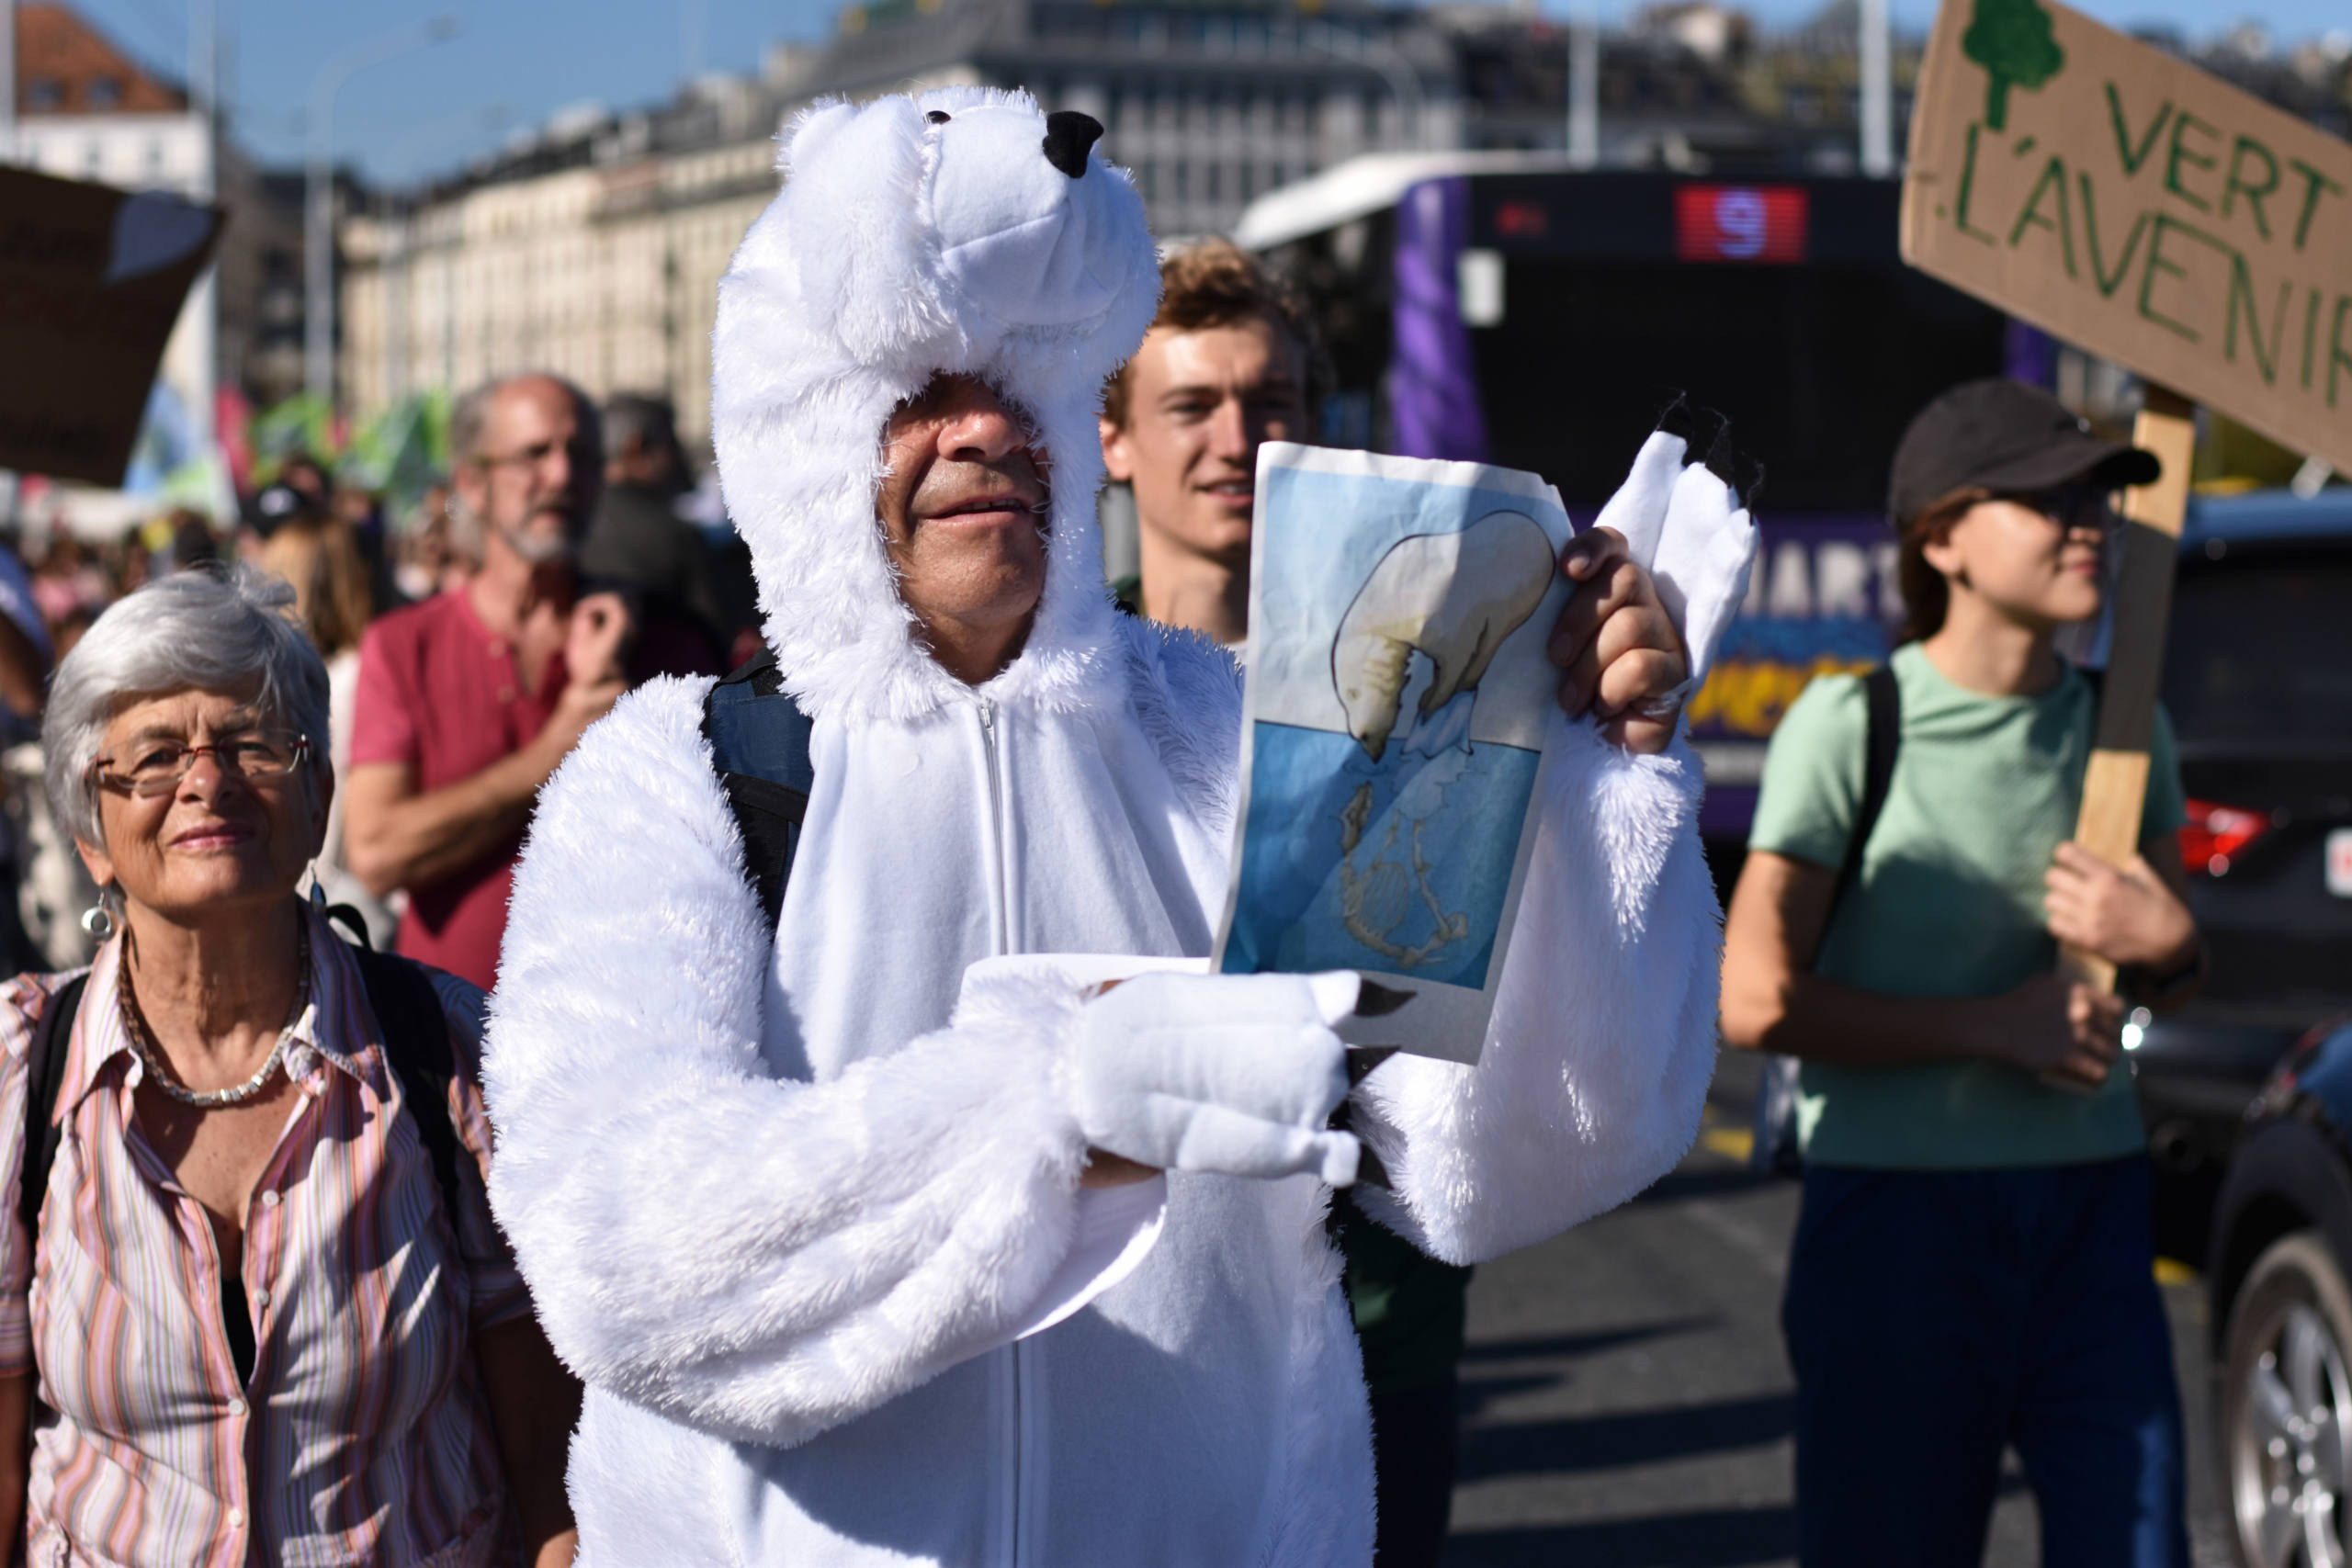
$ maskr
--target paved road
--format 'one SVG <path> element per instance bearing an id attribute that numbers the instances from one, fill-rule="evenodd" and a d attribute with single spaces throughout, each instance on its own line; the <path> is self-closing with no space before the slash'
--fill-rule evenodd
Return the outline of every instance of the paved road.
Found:
<path id="1" fill-rule="evenodd" d="M 1460 1480 L 1446 1568 L 1712 1568 L 1792 1562 L 1792 1392 L 1776 1319 L 1798 1195 L 1794 1182 L 1750 1177 L 1737 1159 L 1753 1063 L 1731 1060 L 1718 1082 L 1710 1134 L 1682 1168 L 1634 1203 L 1552 1242 L 1483 1268 L 1472 1287 Z M 2199 1568 L 2232 1564 L 2211 1461 L 2200 1290 L 2182 1280 L 2166 1286 L 2192 1441 L 2191 1535 Z M 1985 1560 L 2000 1568 L 2038 1563 L 2033 1505 L 2011 1460 Z"/>

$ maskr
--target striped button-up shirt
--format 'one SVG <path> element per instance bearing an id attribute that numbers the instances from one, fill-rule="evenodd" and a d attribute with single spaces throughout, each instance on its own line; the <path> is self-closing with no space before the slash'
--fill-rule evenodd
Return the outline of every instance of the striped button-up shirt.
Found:
<path id="1" fill-rule="evenodd" d="M 472 1160 L 459 1160 L 460 1213 L 447 1217 L 439 1183 L 386 1058 L 356 963 L 323 921 L 311 915 L 314 976 L 310 1005 L 294 1028 L 285 1066 L 300 1093 L 247 1206 L 239 1272 L 255 1337 L 252 1377 L 241 1383 L 223 1322 L 221 1262 L 212 1223 L 141 1134 L 132 1103 L 142 1072 L 118 1012 L 119 939 L 100 952 L 80 1006 L 56 1097 L 62 1134 L 32 1258 L 16 1203 L 25 1159 L 27 1055 L 46 998 L 70 976 L 20 976 L 0 994 L 0 1376 L 38 1370 L 40 1400 L 26 1513 L 33 1565 L 487 1564 L 505 1528 L 506 1485 L 469 1344 L 475 1332 L 528 1310 L 521 1278 L 489 1212 L 483 1180 L 491 1141 L 476 1076 L 482 995 L 465 981 L 434 973 L 459 1070 L 451 1092 L 453 1122 Z"/>

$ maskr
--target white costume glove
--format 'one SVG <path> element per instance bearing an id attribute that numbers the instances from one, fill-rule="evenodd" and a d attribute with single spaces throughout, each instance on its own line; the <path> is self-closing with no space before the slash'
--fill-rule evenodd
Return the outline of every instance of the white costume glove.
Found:
<path id="1" fill-rule="evenodd" d="M 1594 525 L 1616 528 L 1626 539 L 1630 558 L 1651 571 L 1661 601 L 1683 638 L 1689 658 L 1689 677 L 1683 688 L 1667 695 L 1677 702 L 1703 684 L 1718 641 L 1744 598 L 1758 546 L 1757 531 L 1731 489 L 1701 464 L 1683 464 L 1688 446 L 1682 438 L 1661 430 L 1651 434 L 1637 455 L 1626 481 L 1603 507 Z"/>
<path id="2" fill-rule="evenodd" d="M 1326 1130 L 1326 1122 L 1350 1089 L 1343 1045 L 1330 1026 L 1352 1012 L 1359 987 L 1357 976 L 1345 972 L 1310 976 L 1142 975 L 1086 1003 L 1080 1011 L 1074 1059 L 1079 1124 L 1093 1147 L 1158 1168 L 1270 1179 L 1310 1171 L 1336 1188 L 1354 1181 L 1360 1151 L 1353 1134 Z"/>

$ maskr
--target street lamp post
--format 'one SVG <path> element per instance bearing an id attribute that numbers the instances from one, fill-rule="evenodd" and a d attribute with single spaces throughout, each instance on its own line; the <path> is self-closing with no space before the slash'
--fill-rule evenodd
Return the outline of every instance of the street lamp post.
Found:
<path id="1" fill-rule="evenodd" d="M 1600 36 L 1598 0 L 1575 0 L 1571 12 L 1568 42 L 1567 115 L 1566 144 L 1569 164 L 1579 171 L 1595 168 L 1600 161 L 1599 94 Z"/>
<path id="2" fill-rule="evenodd" d="M 1863 174 L 1872 178 L 1886 178 L 1896 173 L 1893 143 L 1893 115 L 1888 0 L 1861 0 L 1859 10 L 1860 161 Z"/>
<path id="3" fill-rule="evenodd" d="M 16 0 L 0 0 L 0 162 L 9 161 L 14 154 L 17 111 L 15 99 L 16 64 Z"/>
<path id="4" fill-rule="evenodd" d="M 188 24 L 190 108 L 197 121 L 198 164 L 195 194 L 203 202 L 220 198 L 218 85 L 218 17 L 215 0 L 190 0 Z M 199 345 L 195 358 L 199 369 L 194 406 L 189 410 L 194 448 L 201 459 L 209 460 L 215 450 L 220 368 L 219 361 L 220 328 L 218 263 L 209 265 L 192 291 L 188 312 Z"/>
<path id="5" fill-rule="evenodd" d="M 384 395 L 387 402 L 396 402 L 410 394 L 410 355 L 412 265 L 417 243 L 415 181 L 412 171 L 419 149 L 459 129 L 496 128 L 504 124 L 510 111 L 505 104 L 446 115 L 418 127 L 392 144 L 380 164 L 407 186 L 407 193 L 396 201 L 388 198 L 380 208 L 386 236 L 380 272 L 385 323 L 385 357 Z"/>
<path id="6" fill-rule="evenodd" d="M 306 178 L 305 249 L 305 381 L 307 389 L 332 406 L 334 400 L 334 333 L 332 118 L 335 96 L 350 77 L 366 69 L 456 36 L 459 25 L 455 16 L 441 16 L 420 26 L 403 28 L 351 45 L 329 60 L 313 78 L 307 118 L 310 147 Z"/>
<path id="7" fill-rule="evenodd" d="M 1420 150 L 1426 138 L 1426 99 L 1415 67 L 1388 40 L 1376 39 L 1366 33 L 1347 33 L 1326 23 L 1302 25 L 1297 36 L 1301 44 L 1337 59 L 1366 65 L 1384 78 L 1399 114 L 1398 139 L 1408 150 Z"/>

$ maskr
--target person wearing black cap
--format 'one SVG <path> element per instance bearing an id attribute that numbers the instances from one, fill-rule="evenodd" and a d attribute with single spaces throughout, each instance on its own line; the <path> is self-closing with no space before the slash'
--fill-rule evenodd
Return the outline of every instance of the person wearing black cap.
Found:
<path id="1" fill-rule="evenodd" d="M 245 521 L 256 545 L 270 538 L 278 529 L 289 523 L 318 523 L 323 521 L 327 512 L 308 492 L 281 479 L 265 487 L 255 494 L 245 509 Z"/>
<path id="2" fill-rule="evenodd" d="M 2055 652 L 2056 633 L 2101 613 L 2109 492 L 2157 477 L 2152 454 L 2094 437 L 2046 391 L 1991 379 L 1951 389 L 1917 416 L 1897 448 L 1890 491 L 1908 625 L 1883 678 L 1822 677 L 1806 688 L 1772 738 L 1746 864 L 1728 915 L 1722 1011 L 1728 1043 L 1797 1056 L 1805 1185 L 1782 1319 L 1796 1379 L 1799 1558 L 1811 1568 L 1978 1562 L 2005 1446 L 2017 1450 L 2040 1507 L 2044 1562 L 2185 1564 L 2181 1430 L 2166 1322 L 2152 1277 L 2151 1173 L 2129 1066 L 2118 1066 L 2121 1008 L 2183 1000 L 2200 975 L 2203 950 L 2164 846 L 2184 818 L 2169 726 L 2157 715 L 2141 856 L 2116 869 L 2071 843 L 2098 701 L 2094 685 Z M 2125 999 L 2070 981 L 2056 971 L 2061 942 L 2120 965 Z"/>

